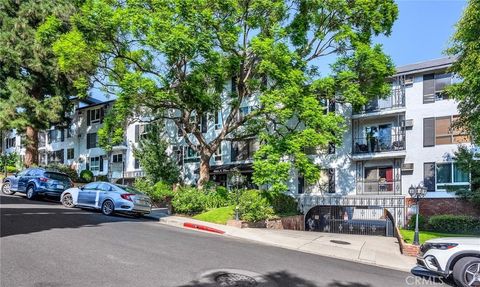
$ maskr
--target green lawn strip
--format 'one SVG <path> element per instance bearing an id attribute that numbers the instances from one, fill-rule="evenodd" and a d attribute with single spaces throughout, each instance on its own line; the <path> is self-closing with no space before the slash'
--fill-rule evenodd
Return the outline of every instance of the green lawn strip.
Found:
<path id="1" fill-rule="evenodd" d="M 215 223 L 220 224 L 226 224 L 228 220 L 233 219 L 234 213 L 234 206 L 226 206 L 228 207 L 223 207 L 212 209 L 203 213 L 194 216 L 193 218 L 198 220 Z"/>
<path id="2" fill-rule="evenodd" d="M 425 231 L 421 231 L 419 232 L 420 238 L 420 243 L 424 243 L 426 241 L 430 239 L 446 237 L 460 237 L 473 236 L 477 236 L 479 235 L 467 234 L 463 234 L 445 233 L 439 232 Z M 415 231 L 411 230 L 401 229 L 400 232 L 403 238 L 406 242 L 411 244 L 413 242 L 414 232 Z"/>

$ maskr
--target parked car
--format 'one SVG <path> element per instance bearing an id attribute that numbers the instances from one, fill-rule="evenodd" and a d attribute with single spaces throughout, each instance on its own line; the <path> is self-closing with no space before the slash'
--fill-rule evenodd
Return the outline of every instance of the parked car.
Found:
<path id="1" fill-rule="evenodd" d="M 429 240 L 420 246 L 420 252 L 417 258 L 417 266 L 411 270 L 414 275 L 425 277 L 441 277 L 446 278 L 451 275 L 458 286 L 467 287 L 480 286 L 480 237 L 453 237 L 451 238 L 441 238 Z"/>
<path id="2" fill-rule="evenodd" d="M 28 168 L 16 174 L 4 178 L 2 186 L 2 192 L 8 195 L 12 195 L 16 193 L 25 193 L 28 199 L 35 199 L 38 195 L 56 196 L 56 197 L 60 196 L 63 191 L 73 186 L 73 183 L 67 175 L 57 171 L 49 170 L 42 168 Z"/>
<path id="3" fill-rule="evenodd" d="M 67 207 L 88 207 L 98 209 L 100 209 L 104 215 L 111 215 L 116 212 L 132 214 L 138 216 L 142 216 L 151 212 L 151 198 L 131 187 L 113 184 L 106 182 L 91 182 L 79 188 L 71 188 L 63 192 L 60 199 L 63 205 Z"/>

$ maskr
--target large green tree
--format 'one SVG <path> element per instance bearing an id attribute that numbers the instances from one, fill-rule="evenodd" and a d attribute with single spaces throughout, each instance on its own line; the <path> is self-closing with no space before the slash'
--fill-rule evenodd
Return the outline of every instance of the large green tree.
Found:
<path id="1" fill-rule="evenodd" d="M 80 83 L 98 83 L 117 97 L 115 112 L 108 115 L 100 139 L 103 146 L 112 146 L 123 134 L 124 120 L 146 112 L 154 118 L 166 119 L 177 127 L 183 141 L 200 155 L 200 187 L 209 180 L 209 160 L 222 142 L 260 136 L 262 144 L 255 161 L 255 181 L 259 184 L 271 186 L 274 190 L 286 190 L 285 181 L 291 168 L 297 168 L 309 182 L 314 182 L 319 177 L 319 170 L 304 152 L 305 147 L 326 148 L 329 143 L 338 143 L 345 126 L 344 119 L 339 115 L 327 111 L 325 103 L 329 100 L 358 107 L 366 103 L 369 98 L 388 95 L 390 87 L 386 80 L 394 71 L 391 61 L 383 52 L 380 45 L 372 44 L 372 37 L 381 34 L 388 35 L 397 16 L 397 8 L 393 0 L 348 1 L 344 0 L 317 1 L 303 0 L 131 0 L 127 1 L 91 0 L 86 3 L 74 21 L 74 29 L 54 44 L 54 49 L 59 59 L 60 66 Z M 331 74 L 320 74 L 318 66 L 328 55 L 336 55 Z M 202 131 L 202 121 L 213 121 L 220 110 L 223 118 L 216 131 Z M 241 108 L 247 101 L 254 105 L 252 111 L 246 115 Z M 97 66 L 97 72 L 92 76 L 85 67 Z"/>
<path id="2" fill-rule="evenodd" d="M 49 127 L 53 124 L 65 124 L 67 120 L 65 116 L 70 106 L 69 97 L 75 94 L 76 90 L 71 80 L 58 69 L 58 62 L 52 51 L 51 44 L 58 32 L 64 33 L 68 30 L 68 19 L 76 10 L 76 4 L 81 5 L 76 1 L 49 0 L 41 1 L 24 1 L 0 0 L 0 130 L 15 129 L 20 133 L 25 135 L 24 143 L 26 147 L 25 165 L 38 164 L 38 131 Z"/>
<path id="3" fill-rule="evenodd" d="M 474 142 L 479 143 L 480 137 L 480 41 L 480 0 L 470 0 L 463 13 L 462 17 L 456 25 L 456 30 L 452 38 L 450 46 L 446 53 L 457 58 L 451 69 L 455 74 L 461 78 L 461 81 L 449 87 L 448 92 L 452 97 L 458 101 L 458 107 L 460 114 L 460 119 L 457 123 L 461 128 L 466 128 L 472 137 Z"/>

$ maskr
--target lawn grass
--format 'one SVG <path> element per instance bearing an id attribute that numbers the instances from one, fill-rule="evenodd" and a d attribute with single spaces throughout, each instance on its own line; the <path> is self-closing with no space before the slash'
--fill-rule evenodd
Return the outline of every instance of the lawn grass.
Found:
<path id="1" fill-rule="evenodd" d="M 430 239 L 446 237 L 461 237 L 470 236 L 474 236 L 476 235 L 468 234 L 461 234 L 445 233 L 439 232 L 425 231 L 421 231 L 419 232 L 419 236 L 420 242 L 421 244 Z M 401 229 L 400 232 L 405 242 L 410 243 L 410 244 L 413 242 L 414 232 L 415 231 L 411 230 Z"/>
<path id="2" fill-rule="evenodd" d="M 234 206 L 226 206 L 228 207 L 223 207 L 212 209 L 203 213 L 197 215 L 192 218 L 203 221 L 215 223 L 220 224 L 226 224 L 228 220 L 233 219 L 234 211 Z"/>

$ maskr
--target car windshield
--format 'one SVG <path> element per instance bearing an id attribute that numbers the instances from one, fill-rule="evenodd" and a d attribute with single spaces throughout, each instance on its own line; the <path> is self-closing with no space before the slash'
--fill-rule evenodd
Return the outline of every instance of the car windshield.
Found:
<path id="1" fill-rule="evenodd" d="M 128 192 L 128 193 L 137 194 L 144 194 L 144 193 L 137 190 L 129 186 L 119 185 L 115 185 L 115 186 Z"/>
<path id="2" fill-rule="evenodd" d="M 65 181 L 69 181 L 69 177 L 66 175 L 60 173 L 52 172 L 46 172 L 45 175 L 47 177 L 56 180 Z"/>

